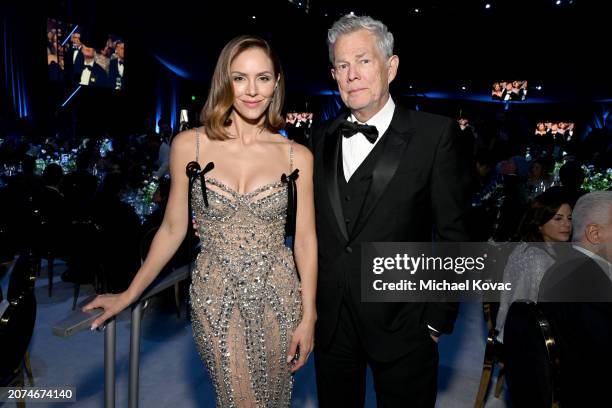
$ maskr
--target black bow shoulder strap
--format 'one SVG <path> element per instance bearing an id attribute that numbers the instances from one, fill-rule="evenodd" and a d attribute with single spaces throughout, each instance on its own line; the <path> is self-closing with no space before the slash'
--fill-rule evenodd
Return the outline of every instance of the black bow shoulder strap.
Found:
<path id="1" fill-rule="evenodd" d="M 194 181 L 199 178 L 201 182 L 201 187 L 203 198 L 204 204 L 207 208 L 209 205 L 207 197 L 207 192 L 205 182 L 205 174 L 212 170 L 214 167 L 213 161 L 208 163 L 202 171 L 199 164 L 197 161 L 192 161 L 187 164 L 186 169 L 186 173 L 189 179 L 189 202 L 191 205 L 192 189 Z"/>
<path id="2" fill-rule="evenodd" d="M 205 174 L 212 170 L 215 167 L 213 162 L 208 163 L 202 171 L 199 162 L 199 157 L 200 143 L 199 130 L 198 128 L 194 128 L 196 136 L 196 153 L 195 160 L 188 163 L 186 167 L 186 173 L 189 179 L 189 213 L 191 218 L 192 212 L 191 206 L 192 190 L 193 184 L 197 178 L 200 178 L 204 204 L 207 208 L 209 206 L 207 196 L 207 192 L 205 182 Z"/>
<path id="3" fill-rule="evenodd" d="M 287 189 L 288 194 L 287 211 L 286 232 L 286 236 L 294 236 L 296 227 L 297 203 L 297 193 L 296 180 L 299 175 L 299 169 L 295 169 L 294 171 L 287 176 L 284 172 L 281 177 L 281 181 L 288 184 Z"/>

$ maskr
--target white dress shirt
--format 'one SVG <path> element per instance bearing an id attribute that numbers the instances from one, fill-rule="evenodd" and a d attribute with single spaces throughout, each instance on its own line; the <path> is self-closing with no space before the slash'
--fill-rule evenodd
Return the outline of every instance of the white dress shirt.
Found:
<path id="1" fill-rule="evenodd" d="M 342 152 L 343 168 L 345 179 L 348 182 L 350 178 L 363 162 L 379 141 L 390 125 L 395 109 L 395 104 L 390 96 L 388 100 L 381 110 L 374 115 L 366 124 L 377 128 L 378 132 L 378 137 L 374 143 L 370 143 L 366 137 L 361 133 L 357 133 L 350 138 L 342 137 Z M 352 122 L 356 122 L 362 124 L 351 114 L 348 120 Z"/>
<path id="2" fill-rule="evenodd" d="M 90 69 L 84 68 L 88 66 L 93 69 L 94 64 L 93 60 L 91 63 L 84 63 L 84 67 L 81 76 L 79 85 L 89 85 L 92 72 Z"/>

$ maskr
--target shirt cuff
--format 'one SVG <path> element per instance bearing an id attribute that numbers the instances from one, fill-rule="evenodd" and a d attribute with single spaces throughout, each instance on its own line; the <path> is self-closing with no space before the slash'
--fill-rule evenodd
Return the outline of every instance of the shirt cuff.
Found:
<path id="1" fill-rule="evenodd" d="M 427 325 L 427 326 L 429 330 L 431 335 L 438 337 L 442 334 L 437 330 L 431 326 L 429 325 Z"/>

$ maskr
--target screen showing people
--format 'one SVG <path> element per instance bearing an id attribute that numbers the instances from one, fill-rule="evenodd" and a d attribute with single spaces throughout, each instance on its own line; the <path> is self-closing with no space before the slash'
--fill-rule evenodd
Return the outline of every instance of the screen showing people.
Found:
<path id="1" fill-rule="evenodd" d="M 534 133 L 532 146 L 539 150 L 540 155 L 552 154 L 555 158 L 562 156 L 564 151 L 568 150 L 576 139 L 575 128 L 575 123 L 572 121 L 554 121 L 544 120 L 536 123 Z"/>
<path id="2" fill-rule="evenodd" d="M 528 81 L 524 80 L 515 80 L 513 81 L 500 81 L 494 82 L 492 86 L 491 95 L 493 100 L 504 101 L 524 101 L 527 99 Z"/>
<path id="3" fill-rule="evenodd" d="M 286 124 L 285 131 L 289 139 L 294 140 L 301 144 L 307 145 L 310 137 L 311 127 L 312 127 L 313 113 L 307 112 L 288 111 L 286 115 Z"/>
<path id="4" fill-rule="evenodd" d="M 54 81 L 65 81 L 71 84 L 92 87 L 105 87 L 120 90 L 124 89 L 125 65 L 125 44 L 122 38 L 111 34 L 103 36 L 103 41 L 97 42 L 87 31 L 76 25 L 53 19 L 47 19 L 47 57 L 49 78 Z"/>
<path id="5" fill-rule="evenodd" d="M 559 121 L 561 122 L 545 121 L 541 121 L 536 123 L 535 134 L 537 136 L 551 136 L 554 138 L 558 138 L 560 137 L 564 139 L 571 138 L 573 137 L 575 126 L 574 122 Z"/>

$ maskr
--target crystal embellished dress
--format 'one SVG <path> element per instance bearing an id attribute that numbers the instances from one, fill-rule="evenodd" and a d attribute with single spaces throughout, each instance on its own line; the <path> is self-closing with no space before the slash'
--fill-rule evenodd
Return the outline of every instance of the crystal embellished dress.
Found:
<path id="1" fill-rule="evenodd" d="M 193 183 L 191 201 L 202 245 L 193 273 L 190 293 L 193 333 L 198 350 L 212 378 L 217 396 L 217 407 L 286 407 L 290 405 L 293 380 L 286 358 L 293 331 L 301 319 L 301 294 L 292 251 L 285 246 L 284 240 L 288 201 L 287 184 L 281 181 L 271 183 L 245 194 L 240 194 L 214 178 L 206 178 L 203 187 L 202 178 Z M 208 207 L 204 202 L 202 188 L 206 188 Z M 287 162 L 292 168 L 292 158 Z"/>

